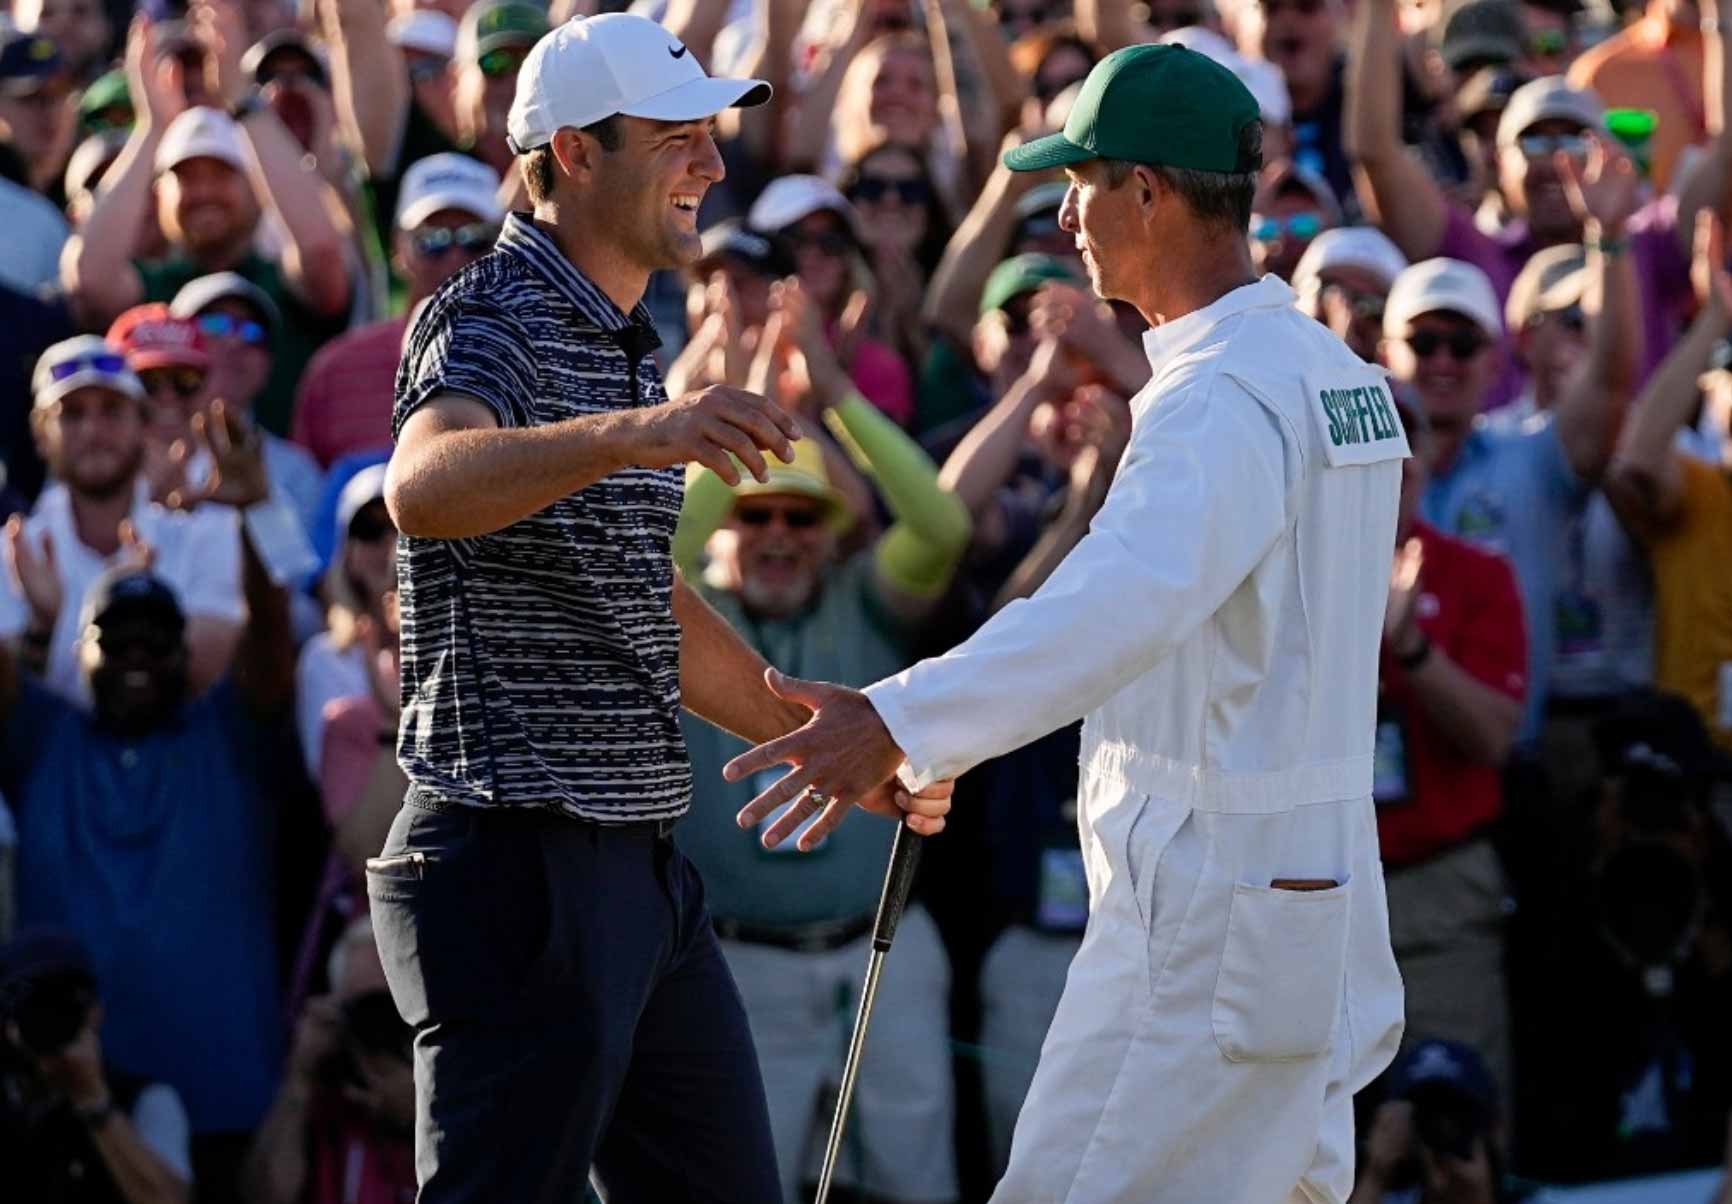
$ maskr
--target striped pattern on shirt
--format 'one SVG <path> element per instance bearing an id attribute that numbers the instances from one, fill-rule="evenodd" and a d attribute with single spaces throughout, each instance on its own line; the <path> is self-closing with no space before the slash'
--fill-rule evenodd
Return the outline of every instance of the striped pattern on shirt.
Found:
<path id="1" fill-rule="evenodd" d="M 550 808 L 597 823 L 676 818 L 690 806 L 691 772 L 679 724 L 679 628 L 671 612 L 671 539 L 683 498 L 682 470 L 633 467 L 609 476 L 496 533 L 452 541 L 404 536 L 399 543 L 402 722 L 398 755 L 415 795 L 440 805 Z M 461 394 L 485 404 L 505 428 L 541 425 L 667 399 L 650 351 L 658 342 L 642 305 L 629 317 L 567 260 L 552 240 L 521 213 L 510 215 L 494 251 L 454 276 L 428 301 L 411 331 L 396 381 L 393 439 L 416 408 L 441 394 Z M 622 348 L 622 336 L 643 356 L 634 364 Z"/>

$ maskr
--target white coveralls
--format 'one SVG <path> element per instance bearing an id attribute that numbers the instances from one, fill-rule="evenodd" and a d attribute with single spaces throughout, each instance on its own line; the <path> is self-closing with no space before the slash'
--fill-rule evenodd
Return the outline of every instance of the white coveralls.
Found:
<path id="1" fill-rule="evenodd" d="M 919 783 L 952 776 L 1085 714 L 1079 823 L 1092 911 L 1013 1138 L 1009 1165 L 993 1204 L 1341 1204 L 1352 1190 L 1352 1096 L 1392 1060 L 1402 1029 L 1402 989 L 1392 954 L 1371 794 L 1378 652 L 1393 555 L 1401 460 L 1409 453 L 1384 377 L 1298 309 L 1288 286 L 1271 276 L 1144 335 L 1154 377 L 1133 400 L 1134 431 L 1109 494 L 1088 534 L 1033 597 L 1010 605 L 958 648 L 866 691 L 908 760 L 903 776 Z M 1336 881 L 1330 890 L 1271 889 L 1275 879 Z"/>

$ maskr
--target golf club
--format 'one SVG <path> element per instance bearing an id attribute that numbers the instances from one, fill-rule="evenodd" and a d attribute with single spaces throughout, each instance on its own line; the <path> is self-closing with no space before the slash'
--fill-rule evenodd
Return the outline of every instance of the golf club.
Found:
<path id="1" fill-rule="evenodd" d="M 815 1204 L 826 1204 L 833 1175 L 840 1153 L 847 1115 L 856 1080 L 882 968 L 907 902 L 924 838 L 901 822 L 896 829 L 883 888 L 876 913 L 866 976 L 843 1071 L 837 1105 L 821 1169 Z"/>

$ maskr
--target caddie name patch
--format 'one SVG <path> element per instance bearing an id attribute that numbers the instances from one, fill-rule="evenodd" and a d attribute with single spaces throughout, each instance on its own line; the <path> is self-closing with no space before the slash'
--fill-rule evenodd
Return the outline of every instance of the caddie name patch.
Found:
<path id="1" fill-rule="evenodd" d="M 1406 457 L 1411 454 L 1388 384 L 1377 376 L 1348 376 L 1342 379 L 1306 380 L 1306 390 L 1330 467 L 1368 464 Z"/>

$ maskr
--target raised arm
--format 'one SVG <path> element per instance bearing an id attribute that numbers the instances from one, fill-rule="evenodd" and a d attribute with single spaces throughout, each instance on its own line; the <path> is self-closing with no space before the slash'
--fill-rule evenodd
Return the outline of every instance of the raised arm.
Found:
<path id="1" fill-rule="evenodd" d="M 1678 188 L 1678 210 L 1676 232 L 1681 254 L 1691 256 L 1696 214 L 1706 207 L 1720 214 L 1724 220 L 1732 221 L 1732 108 L 1732 87 L 1728 87 L 1728 39 L 1732 37 L 1732 26 L 1722 21 L 1722 10 L 1728 7 L 1724 0 L 1701 0 L 1697 6 L 1705 29 L 1703 36 L 1703 94 L 1705 122 L 1709 136 L 1702 155 Z M 1718 27 L 1716 32 L 1706 32 L 1710 25 Z"/>
<path id="2" fill-rule="evenodd" d="M 940 112 L 949 126 L 960 133 L 971 187 L 986 179 L 994 169 L 996 147 L 1025 94 L 1025 88 L 1011 64 L 1006 45 L 995 30 L 986 25 L 986 15 L 960 0 L 925 0 L 926 23 L 939 91 Z M 981 71 L 988 93 L 971 106 L 963 106 L 951 39 L 952 29 Z"/>
<path id="3" fill-rule="evenodd" d="M 1590 281 L 1583 305 L 1589 321 L 1589 348 L 1587 358 L 1569 380 L 1556 406 L 1557 434 L 1573 471 L 1585 481 L 1598 480 L 1611 456 L 1628 401 L 1635 391 L 1642 352 L 1641 303 L 1631 256 L 1624 241 L 1624 228 L 1639 201 L 1640 181 L 1632 163 L 1603 140 L 1596 137 L 1585 172 L 1580 172 L 1566 155 L 1557 156 L 1557 167 L 1573 207 L 1583 222 Z"/>
<path id="4" fill-rule="evenodd" d="M 310 308 L 322 315 L 333 316 L 346 312 L 351 300 L 350 262 L 347 252 L 347 232 L 338 224 L 343 204 L 317 170 L 307 167 L 303 150 L 273 111 L 263 106 L 245 117 L 239 126 L 250 149 L 249 174 L 263 210 L 275 214 L 288 236 L 281 260 L 287 283 Z"/>
<path id="5" fill-rule="evenodd" d="M 849 31 L 842 42 L 832 47 L 822 70 L 800 97 L 787 132 L 785 155 L 782 164 L 786 171 L 816 171 L 822 163 L 829 140 L 832 120 L 843 80 L 851 63 L 868 42 L 871 34 L 871 23 L 866 13 L 864 0 L 853 0 Z"/>
<path id="6" fill-rule="evenodd" d="M 783 158 L 782 133 L 786 126 L 792 93 L 793 47 L 805 9 L 804 0 L 766 0 L 757 7 L 757 52 L 741 72 L 744 76 L 763 79 L 772 86 L 772 95 L 767 103 L 750 108 L 729 110 L 737 124 L 738 136 L 753 159 L 764 165 L 780 164 Z"/>
<path id="7" fill-rule="evenodd" d="M 1079 36 L 1096 44 L 1104 54 L 1148 39 L 1133 15 L 1130 0 L 1075 0 L 1075 18 Z"/>
<path id="8" fill-rule="evenodd" d="M 320 20 L 329 49 L 333 98 L 343 137 L 355 153 L 362 157 L 371 175 L 390 173 L 397 157 L 410 103 L 409 81 L 401 52 L 388 38 L 385 5 L 379 0 L 317 0 Z"/>
<path id="9" fill-rule="evenodd" d="M 1356 187 L 1365 211 L 1413 263 L 1434 256 L 1441 242 L 1449 209 L 1445 195 L 1416 157 L 1401 143 L 1403 49 L 1396 19 L 1396 0 L 1362 0 L 1353 18 L 1346 82 L 1344 125 L 1346 150 L 1353 162 Z"/>
<path id="10" fill-rule="evenodd" d="M 83 325 L 100 329 L 143 297 L 143 283 L 131 260 L 138 232 L 151 209 L 157 149 L 166 126 L 186 107 L 178 79 L 178 65 L 159 56 L 154 24 L 147 17 L 137 16 L 129 27 L 125 58 L 129 88 L 138 117 L 115 165 L 109 170 L 83 229 L 68 241 L 62 257 L 62 280 Z"/>
<path id="11" fill-rule="evenodd" d="M 1674 440 L 1679 429 L 1694 411 L 1700 396 L 1698 381 L 1717 343 L 1732 334 L 1732 276 L 1727 272 L 1721 221 L 1706 212 L 1699 216 L 1692 277 L 1701 303 L 1697 318 L 1649 379 L 1624 428 L 1608 477 L 1605 490 L 1621 520 L 1640 538 L 1664 527 L 1676 516 L 1682 496 L 1682 479 Z"/>
<path id="12" fill-rule="evenodd" d="M 1016 223 L 1016 201 L 1040 181 L 1036 173 L 1013 173 L 1000 162 L 993 170 L 966 217 L 950 239 L 930 282 L 923 314 L 924 322 L 942 331 L 963 348 L 969 347 L 984 282 L 1001 259 Z"/>

